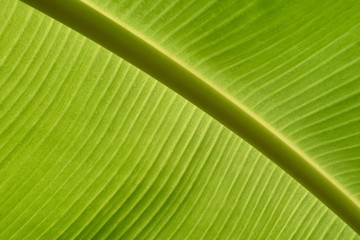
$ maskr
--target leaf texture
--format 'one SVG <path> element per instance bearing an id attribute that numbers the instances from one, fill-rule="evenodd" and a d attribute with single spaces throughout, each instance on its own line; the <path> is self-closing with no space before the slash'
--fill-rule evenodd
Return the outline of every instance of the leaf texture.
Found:
<path id="1" fill-rule="evenodd" d="M 334 214 L 306 190 L 255 149 L 193 105 L 166 88 L 144 73 L 73 31 L 21 4 L 10 0 L 1 0 L 1 36 L 0 43 L 1 109 L 0 149 L 1 155 L 0 190 L 0 239 L 93 239 L 262 239 L 358 239 L 355 233 Z M 129 21 L 146 33 L 141 21 L 149 23 L 141 12 L 151 6 L 131 5 L 137 2 L 126 1 L 128 9 L 124 15 L 129 17 Z M 340 177 L 352 193 L 356 192 L 356 174 L 352 174 L 351 181 L 343 175 L 350 176 L 349 170 L 356 170 L 356 157 L 352 165 L 341 164 L 342 168 L 336 167 L 340 152 L 334 158 L 333 172 L 344 172 Z M 178 16 L 171 13 L 172 6 L 180 10 L 186 8 L 178 2 L 153 4 L 171 17 Z M 119 11 L 125 7 L 111 2 L 105 8 Z M 167 30 L 156 27 L 158 35 L 149 36 L 157 41 Z M 178 48 L 176 54 L 190 63 L 190 58 L 199 59 L 189 55 L 185 57 Z M 326 133 L 323 141 L 315 146 L 327 146 Z M 197 16 L 185 10 L 182 17 Z M 271 114 L 264 114 L 263 117 L 276 126 L 271 120 Z M 356 154 L 356 148 L 346 148 L 348 153 Z M 354 103 L 337 101 L 347 107 Z M 148 13 L 159 16 L 154 9 Z M 352 133 L 356 136 L 356 124 Z M 311 141 L 319 143 L 314 136 Z M 174 43 L 169 33 L 169 42 Z M 162 44 L 171 50 L 171 45 Z M 170 22 L 165 18 L 163 24 Z M 335 92 L 342 90 L 336 87 Z"/>
<path id="2" fill-rule="evenodd" d="M 360 125 L 360 93 L 359 39 L 360 31 L 360 5 L 355 1 L 316 3 L 309 1 L 240 1 L 207 1 L 205 5 L 200 1 L 140 1 L 108 1 L 89 0 L 85 2 L 93 2 L 103 10 L 111 14 L 153 41 L 174 57 L 179 59 L 194 70 L 245 105 L 271 125 L 305 153 L 322 168 L 329 173 L 356 198 L 360 198 L 360 168 L 359 149 Z"/>
<path id="3" fill-rule="evenodd" d="M 360 169 L 359 150 L 360 116 L 359 105 L 360 101 L 359 86 L 360 69 L 359 64 L 360 6 L 356 1 L 313 3 L 309 1 L 275 1 L 270 3 L 266 1 L 230 1 L 224 2 L 208 1 L 205 5 L 201 2 L 192 1 L 147 1 L 101 1 L 91 0 L 103 9 L 132 27 L 193 69 L 227 93 L 236 98 L 280 132 L 296 145 L 322 168 L 336 178 L 355 198 L 360 198 Z"/>

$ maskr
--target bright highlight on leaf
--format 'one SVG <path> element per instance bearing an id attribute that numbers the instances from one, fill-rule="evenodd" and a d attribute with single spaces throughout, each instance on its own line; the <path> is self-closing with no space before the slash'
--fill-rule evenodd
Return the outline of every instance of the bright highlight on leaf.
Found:
<path id="1" fill-rule="evenodd" d="M 360 4 L 355 1 L 336 1 L 320 3 L 309 1 L 120 1 L 26 0 L 29 4 L 60 20 L 95 41 L 101 46 L 22 3 L 8 0 L 0 0 L 0 78 L 0 239 L 296 239 L 359 239 L 360 225 L 360 150 L 359 146 L 360 126 L 360 68 L 359 64 Z M 175 92 L 160 84 L 156 80 L 172 88 Z M 112 50 L 117 56 L 102 47 Z"/>

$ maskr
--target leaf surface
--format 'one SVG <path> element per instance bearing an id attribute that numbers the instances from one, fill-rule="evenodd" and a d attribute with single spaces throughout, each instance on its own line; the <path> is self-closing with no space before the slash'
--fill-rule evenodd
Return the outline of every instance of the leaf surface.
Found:
<path id="1" fill-rule="evenodd" d="M 193 105 L 158 83 L 154 79 L 83 37 L 22 5 L 6 0 L 1 0 L 6 7 L 1 16 L 6 23 L 1 30 L 1 123 L 1 220 L 2 238 L 27 239 L 46 238 L 96 238 L 191 239 L 296 238 L 355 238 L 356 234 L 315 198 L 256 150 Z M 119 17 L 131 29 L 146 37 L 147 42 L 155 42 L 168 57 L 182 63 L 215 86 L 221 89 L 225 96 L 234 98 L 287 139 L 289 145 L 295 146 L 335 180 L 357 202 L 359 169 L 357 142 L 358 120 L 357 68 L 356 9 L 332 6 L 331 11 L 298 36 L 293 31 L 307 19 L 315 19 L 322 6 L 316 6 L 303 16 L 309 9 L 301 9 L 302 4 L 272 8 L 263 2 L 256 2 L 246 6 L 230 7 L 216 15 L 220 8 L 215 3 L 201 4 L 182 2 L 145 3 L 101 1 L 97 6 L 109 15 Z M 327 40 L 305 51 L 315 41 L 310 39 L 302 45 L 297 45 L 299 36 L 306 36 L 325 19 L 330 21 L 328 29 L 335 29 Z M 344 11 L 343 18 L 350 16 L 341 28 L 333 17 L 337 12 Z M 251 22 L 241 27 L 235 21 L 244 22 L 247 17 L 262 16 L 263 22 Z M 276 25 L 261 32 L 261 27 L 268 26 L 270 16 Z M 316 53 L 329 44 L 328 52 Z M 213 29 L 193 22 L 212 24 Z M 323 64 L 324 69 L 316 69 L 313 64 Z M 248 36 L 242 43 L 238 40 L 240 36 Z M 344 42 L 334 41 L 341 36 Z M 295 24 L 286 24 L 292 19 Z"/>

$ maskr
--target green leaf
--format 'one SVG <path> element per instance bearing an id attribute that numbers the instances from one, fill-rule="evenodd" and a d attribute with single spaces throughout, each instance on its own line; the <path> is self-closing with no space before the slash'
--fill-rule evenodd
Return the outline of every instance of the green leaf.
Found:
<path id="1" fill-rule="evenodd" d="M 0 77 L 0 154 L 0 239 L 93 239 L 265 239 L 359 239 L 354 231 L 359 231 L 360 164 L 359 159 L 360 114 L 359 107 L 359 4 L 355 1 L 316 3 L 309 1 L 270 2 L 264 1 L 237 2 L 193 1 L 27 1 L 81 32 L 135 65 L 135 67 L 69 29 L 24 5 L 10 0 L 1 0 Z M 215 120 L 180 96 L 158 83 L 147 74 L 161 81 L 194 103 L 222 123 Z M 266 158 L 265 155 L 289 173 L 313 193 L 315 197 Z M 316 198 L 326 204 L 351 226 L 353 230 Z"/>

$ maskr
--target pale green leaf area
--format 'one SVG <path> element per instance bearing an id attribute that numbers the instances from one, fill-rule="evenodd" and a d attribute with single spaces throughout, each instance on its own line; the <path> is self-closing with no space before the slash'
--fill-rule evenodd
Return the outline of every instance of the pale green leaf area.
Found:
<path id="1" fill-rule="evenodd" d="M 0 0 L 0 239 L 288 239 L 360 239 L 353 228 L 359 227 L 359 222 L 352 222 L 352 228 L 300 184 L 261 153 L 223 125 L 182 97 L 134 66 L 76 32 L 20 2 L 11 0 Z M 294 146 L 334 180 L 337 187 L 356 203 L 360 197 L 360 122 L 359 67 L 360 5 L 355 1 L 324 2 L 297 1 L 104 1 L 85 2 L 104 14 L 120 21 L 155 47 L 220 89 L 221 93 L 238 101 L 285 139 L 290 148 Z"/>
<path id="2" fill-rule="evenodd" d="M 360 199 L 360 32 L 360 4 L 356 1 L 268 1 L 264 0 L 244 1 L 149 1 L 82 0 L 86 2 L 93 2 L 160 46 L 173 57 L 177 58 L 220 88 L 241 102 L 283 134 L 320 166 L 330 173 L 356 197 Z"/>

